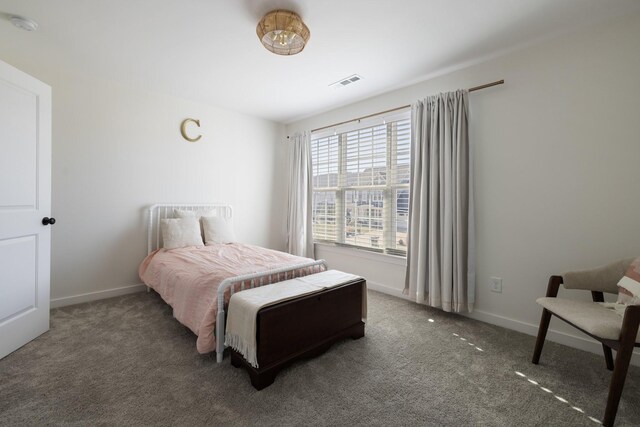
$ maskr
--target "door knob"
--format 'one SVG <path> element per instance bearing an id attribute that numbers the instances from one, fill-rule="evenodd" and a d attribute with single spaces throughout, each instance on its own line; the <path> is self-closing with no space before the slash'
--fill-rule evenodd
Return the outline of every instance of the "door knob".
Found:
<path id="1" fill-rule="evenodd" d="M 42 220 L 42 224 L 46 226 L 47 225 L 54 225 L 56 222 L 55 218 L 44 217 Z"/>

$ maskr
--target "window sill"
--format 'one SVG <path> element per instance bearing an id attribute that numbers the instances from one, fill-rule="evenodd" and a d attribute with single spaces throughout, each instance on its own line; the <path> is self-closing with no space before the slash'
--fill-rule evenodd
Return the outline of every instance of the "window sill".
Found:
<path id="1" fill-rule="evenodd" d="M 406 266 L 406 257 L 397 256 L 388 254 L 378 253 L 352 247 L 347 247 L 331 243 L 317 242 L 313 242 L 317 250 L 319 248 L 324 251 L 336 254 L 347 254 L 347 255 L 377 262 L 381 262 L 401 266 Z"/>

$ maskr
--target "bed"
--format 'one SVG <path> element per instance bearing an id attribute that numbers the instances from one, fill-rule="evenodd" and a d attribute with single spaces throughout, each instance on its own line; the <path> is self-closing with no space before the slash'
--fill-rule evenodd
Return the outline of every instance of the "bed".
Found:
<path id="1" fill-rule="evenodd" d="M 159 294 L 173 309 L 174 317 L 198 336 L 196 344 L 199 353 L 216 352 L 217 363 L 222 362 L 224 349 L 225 311 L 231 296 L 236 292 L 293 278 L 325 271 L 327 267 L 324 260 L 315 260 L 243 243 L 213 243 L 207 246 L 193 246 L 164 250 L 160 224 L 163 219 L 173 218 L 175 210 L 213 212 L 213 216 L 230 219 L 233 215 L 232 206 L 222 203 L 207 204 L 155 204 L 148 209 L 148 255 L 140 265 L 139 274 L 144 283 Z"/>

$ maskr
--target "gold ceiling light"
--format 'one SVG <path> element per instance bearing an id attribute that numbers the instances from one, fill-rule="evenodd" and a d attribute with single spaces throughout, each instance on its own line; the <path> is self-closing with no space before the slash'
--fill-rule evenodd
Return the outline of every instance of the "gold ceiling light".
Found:
<path id="1" fill-rule="evenodd" d="M 256 31 L 258 36 L 265 48 L 274 53 L 280 55 L 294 55 L 302 51 L 306 45 L 310 37 L 310 32 L 308 28 L 297 13 L 286 10 L 275 10 L 266 14 L 260 21 L 257 26 Z"/>

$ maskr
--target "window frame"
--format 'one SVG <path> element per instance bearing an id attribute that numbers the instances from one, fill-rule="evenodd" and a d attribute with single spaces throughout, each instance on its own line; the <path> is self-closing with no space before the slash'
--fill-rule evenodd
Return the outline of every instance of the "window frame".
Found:
<path id="1" fill-rule="evenodd" d="M 345 128 L 341 128 L 339 134 L 334 129 L 311 133 L 312 157 L 315 149 L 313 143 L 327 137 L 327 144 L 331 144 L 331 136 L 337 136 L 338 154 L 337 164 L 338 168 L 336 181 L 334 186 L 313 187 L 312 195 L 313 199 L 312 215 L 314 219 L 312 230 L 314 243 L 331 244 L 406 258 L 406 249 L 398 249 L 397 240 L 399 191 L 406 191 L 407 196 L 406 219 L 408 234 L 408 197 L 410 189 L 411 121 L 410 108 L 390 116 L 376 117 L 366 122 L 360 122 Z M 381 125 L 386 125 L 385 184 L 373 184 L 373 176 L 371 185 L 347 185 L 347 146 L 348 134 L 353 131 L 372 130 Z M 347 241 L 346 231 L 347 227 L 347 195 L 349 191 L 359 191 L 382 192 L 382 241 L 379 247 L 359 245 Z M 317 235 L 315 219 L 316 215 L 316 193 L 334 193 L 335 239 L 325 239 Z M 409 162 L 406 182 L 397 182 L 392 175 L 397 171 L 398 159 L 398 122 L 408 121 L 408 139 Z M 315 158 L 312 158 L 312 169 L 314 185 L 316 181 L 315 168 Z M 325 165 L 329 171 L 331 163 L 328 159 Z M 327 159 L 332 150 L 327 146 Z M 367 217 L 370 222 L 373 217 L 370 212 Z M 326 231 L 326 221 L 324 237 L 328 237 Z M 332 178 L 327 177 L 327 185 Z M 328 176 L 332 173 L 327 171 Z"/>

